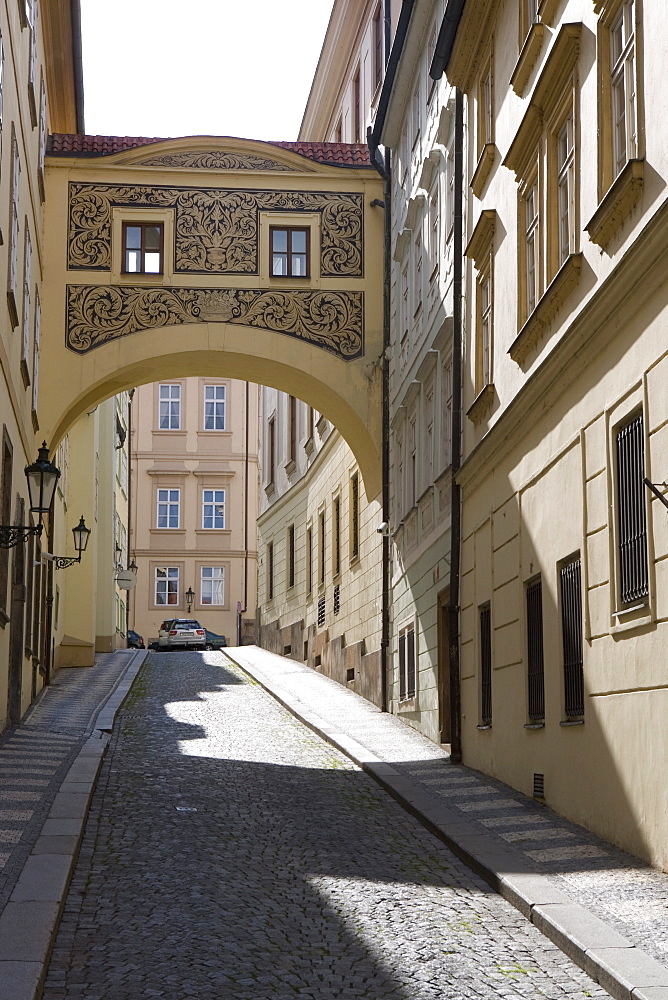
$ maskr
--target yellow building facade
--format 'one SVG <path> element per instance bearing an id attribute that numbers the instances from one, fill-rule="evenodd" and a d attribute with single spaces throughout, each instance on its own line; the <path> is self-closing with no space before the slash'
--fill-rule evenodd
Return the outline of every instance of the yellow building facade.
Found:
<path id="1" fill-rule="evenodd" d="M 463 408 L 461 633 L 463 761 L 547 802 L 555 810 L 660 867 L 668 868 L 668 810 L 657 780 L 668 764 L 663 722 L 668 705 L 664 666 L 668 615 L 668 512 L 661 499 L 665 475 L 668 414 L 666 335 L 666 98 L 659 68 L 665 64 L 666 14 L 663 5 L 631 0 L 526 4 L 517 0 L 466 4 L 456 31 L 444 21 L 431 72 L 444 72 L 466 94 L 468 145 L 466 156 L 467 265 Z"/>

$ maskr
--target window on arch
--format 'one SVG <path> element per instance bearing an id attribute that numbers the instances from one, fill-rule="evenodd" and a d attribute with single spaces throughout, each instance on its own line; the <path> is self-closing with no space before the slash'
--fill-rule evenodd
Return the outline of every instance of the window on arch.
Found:
<path id="1" fill-rule="evenodd" d="M 164 225 L 157 223 L 146 223 L 124 222 L 123 227 L 123 273 L 163 274 Z"/>
<path id="2" fill-rule="evenodd" d="M 270 270 L 271 276 L 280 277 L 309 277 L 309 268 L 310 232 L 308 228 L 285 227 L 270 227 Z"/>

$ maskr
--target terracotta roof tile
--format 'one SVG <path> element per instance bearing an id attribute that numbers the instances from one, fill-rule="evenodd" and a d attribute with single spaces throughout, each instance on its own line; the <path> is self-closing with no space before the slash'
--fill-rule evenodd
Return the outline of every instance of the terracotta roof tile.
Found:
<path id="1" fill-rule="evenodd" d="M 130 149 L 161 142 L 168 141 L 164 138 L 99 136 L 56 133 L 50 136 L 47 150 L 50 155 L 63 156 L 97 157 L 111 155 Z M 277 141 L 269 144 L 286 149 L 317 162 L 352 167 L 367 167 L 371 166 L 368 148 L 363 144 L 329 143 L 299 141 L 295 142 Z"/>

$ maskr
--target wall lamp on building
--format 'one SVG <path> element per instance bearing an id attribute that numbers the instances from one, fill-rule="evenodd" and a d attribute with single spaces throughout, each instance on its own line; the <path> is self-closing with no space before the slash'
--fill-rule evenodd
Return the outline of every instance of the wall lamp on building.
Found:
<path id="1" fill-rule="evenodd" d="M 78 554 L 76 557 L 66 557 L 52 556 L 56 569 L 64 569 L 81 562 L 82 553 L 86 550 L 91 531 L 86 525 L 82 514 L 80 518 L 79 524 L 72 529 L 75 548 Z"/>
<path id="2" fill-rule="evenodd" d="M 195 598 L 195 594 L 191 587 L 189 587 L 184 596 L 187 604 L 187 611 L 189 615 L 192 610 L 192 606 L 194 602 Z"/>
<path id="3" fill-rule="evenodd" d="M 21 525 L 0 525 L 0 548 L 10 548 L 21 542 L 25 542 L 30 535 L 41 536 L 43 515 L 50 511 L 60 471 L 49 459 L 49 450 L 45 441 L 39 450 L 37 460 L 25 468 L 31 512 L 39 515 L 39 522 L 37 526 Z"/>
<path id="4" fill-rule="evenodd" d="M 651 492 L 660 500 L 662 504 L 668 508 L 668 501 L 664 495 L 659 491 L 658 487 L 661 486 L 668 489 L 668 483 L 655 484 L 651 483 L 649 479 L 645 476 L 644 483 Z"/>

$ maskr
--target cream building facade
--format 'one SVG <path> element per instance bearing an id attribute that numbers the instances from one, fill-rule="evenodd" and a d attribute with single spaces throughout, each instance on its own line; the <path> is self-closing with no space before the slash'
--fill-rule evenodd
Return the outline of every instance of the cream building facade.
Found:
<path id="1" fill-rule="evenodd" d="M 297 398 L 262 389 L 260 561 L 259 594 L 260 642 L 269 649 L 301 659 L 381 706 L 388 705 L 387 628 L 382 619 L 389 614 L 388 584 L 383 572 L 383 549 L 388 543 L 379 532 L 387 502 L 381 494 L 368 496 L 363 476 L 346 437 L 317 411 Z M 367 129 L 375 118 L 400 5 L 390 0 L 336 0 L 333 9 L 300 130 L 300 140 L 356 144 L 371 169 L 366 146 Z M 383 224 L 382 197 L 369 208 Z M 373 261 L 381 279 L 384 268 L 382 256 Z M 376 371 L 380 375 L 384 363 L 380 358 Z"/>
<path id="2" fill-rule="evenodd" d="M 505 0 L 448 6 L 431 71 L 463 89 L 467 102 L 467 236 L 464 456 L 459 478 L 463 495 L 461 621 L 463 761 L 502 780 L 659 867 L 668 868 L 668 811 L 656 778 L 667 770 L 665 657 L 668 613 L 668 513 L 662 499 L 665 475 L 668 414 L 666 335 L 667 200 L 666 95 L 662 80 L 668 24 L 664 5 L 636 0 L 603 0 L 529 3 Z"/>
<path id="3" fill-rule="evenodd" d="M 161 622 L 171 617 L 194 617 L 213 633 L 225 635 L 230 645 L 253 640 L 257 585 L 258 443 L 258 386 L 240 381 L 205 376 L 176 378 L 137 387 L 132 399 L 132 481 L 130 515 L 130 550 L 137 566 L 137 585 L 130 593 L 130 624 L 149 642 L 156 639 Z M 185 599 L 188 591 L 195 595 L 191 604 Z"/>

